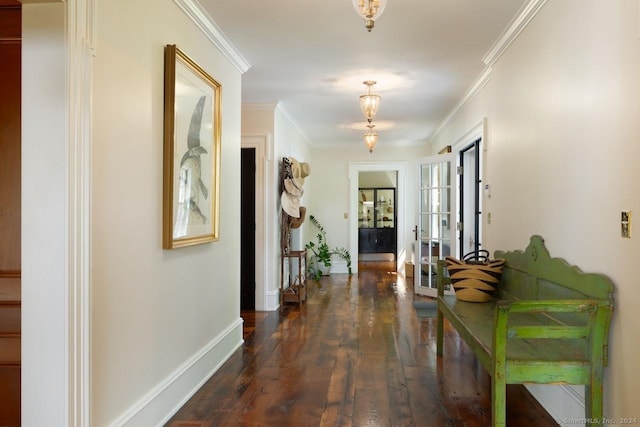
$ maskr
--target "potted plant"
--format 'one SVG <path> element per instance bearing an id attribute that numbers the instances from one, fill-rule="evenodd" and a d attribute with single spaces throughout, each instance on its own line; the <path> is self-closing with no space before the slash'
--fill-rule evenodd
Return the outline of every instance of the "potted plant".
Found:
<path id="1" fill-rule="evenodd" d="M 312 225 L 316 227 L 318 231 L 316 238 L 316 242 L 310 241 L 304 246 L 313 253 L 311 262 L 309 266 L 309 274 L 317 281 L 321 276 L 329 274 L 332 263 L 332 255 L 336 254 L 346 261 L 349 275 L 351 273 L 351 260 L 349 252 L 344 248 L 338 247 L 331 249 L 327 243 L 326 232 L 320 222 L 312 215 L 309 219 Z"/>

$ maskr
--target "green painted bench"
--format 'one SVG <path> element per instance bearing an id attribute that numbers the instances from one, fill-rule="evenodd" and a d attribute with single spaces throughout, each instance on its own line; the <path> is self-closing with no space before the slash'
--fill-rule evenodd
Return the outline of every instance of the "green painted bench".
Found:
<path id="1" fill-rule="evenodd" d="M 446 271 L 446 261 L 439 261 L 438 268 L 437 356 L 443 356 L 443 323 L 445 317 L 473 351 L 492 378 L 492 426 L 506 426 L 506 384 L 570 384 L 585 385 L 586 418 L 598 425 L 603 419 L 603 369 L 607 364 L 609 326 L 613 310 L 613 283 L 601 274 L 585 273 L 560 258 L 551 258 L 541 236 L 532 236 L 525 251 L 496 251 L 493 257 L 506 259 L 501 282 L 492 301 L 484 303 L 458 301 L 454 295 L 445 295 L 444 289 L 451 284 Z"/>

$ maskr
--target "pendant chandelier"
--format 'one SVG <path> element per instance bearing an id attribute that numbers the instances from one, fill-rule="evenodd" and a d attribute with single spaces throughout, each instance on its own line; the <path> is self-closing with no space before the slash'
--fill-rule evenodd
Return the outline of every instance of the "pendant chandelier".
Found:
<path id="1" fill-rule="evenodd" d="M 376 83 L 376 81 L 368 80 L 363 82 L 367 87 L 367 93 L 360 96 L 360 106 L 363 113 L 370 124 L 377 111 L 380 103 L 380 95 L 372 93 L 372 88 Z"/>
<path id="2" fill-rule="evenodd" d="M 373 27 L 374 27 L 375 21 L 381 15 L 384 10 L 386 6 L 387 0 L 352 0 L 354 7 L 356 11 L 365 21 L 365 26 L 370 33 Z"/>
<path id="3" fill-rule="evenodd" d="M 376 126 L 370 123 L 366 126 L 370 129 L 364 133 L 364 141 L 370 153 L 372 153 L 374 148 L 378 141 L 378 136 L 377 132 L 373 129 Z"/>

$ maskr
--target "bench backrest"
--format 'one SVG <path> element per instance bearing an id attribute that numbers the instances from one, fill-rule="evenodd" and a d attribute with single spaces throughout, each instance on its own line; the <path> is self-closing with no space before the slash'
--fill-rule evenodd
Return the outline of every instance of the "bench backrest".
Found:
<path id="1" fill-rule="evenodd" d="M 493 257 L 506 259 L 500 286 L 498 292 L 501 299 L 593 299 L 613 301 L 614 286 L 611 280 L 602 274 L 592 273 L 584 273 L 579 267 L 570 265 L 563 258 L 551 258 L 542 237 L 534 235 L 525 251 L 518 250 L 512 251 L 496 251 Z"/>

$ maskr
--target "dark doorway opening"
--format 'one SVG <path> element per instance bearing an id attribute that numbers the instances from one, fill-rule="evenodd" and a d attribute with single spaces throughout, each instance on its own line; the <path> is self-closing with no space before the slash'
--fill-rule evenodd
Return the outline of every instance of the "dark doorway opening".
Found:
<path id="1" fill-rule="evenodd" d="M 481 247 L 480 234 L 481 224 L 481 166 L 481 139 L 478 139 L 459 152 L 459 178 L 460 182 L 459 193 L 459 207 L 460 221 L 459 228 L 460 232 L 459 237 L 459 255 L 461 259 L 467 253 L 479 250 Z"/>
<path id="2" fill-rule="evenodd" d="M 256 258 L 256 205 L 255 201 L 256 197 L 256 185 L 255 181 L 256 169 L 256 148 L 241 148 L 241 267 L 241 272 L 240 276 L 241 280 L 241 310 L 255 310 L 255 295 L 256 287 L 255 280 L 256 270 L 255 266 Z"/>

